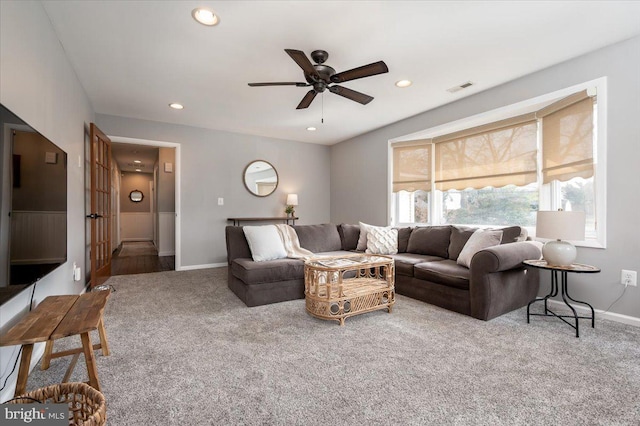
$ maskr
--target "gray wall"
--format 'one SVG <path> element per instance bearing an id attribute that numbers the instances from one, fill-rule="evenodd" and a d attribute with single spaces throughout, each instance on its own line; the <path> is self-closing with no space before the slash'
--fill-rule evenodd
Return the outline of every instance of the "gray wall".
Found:
<path id="1" fill-rule="evenodd" d="M 85 222 L 84 199 L 84 169 L 78 166 L 78 159 L 84 157 L 84 129 L 93 119 L 93 112 L 90 103 L 67 58 L 40 2 L 15 2 L 1 1 L 0 9 L 0 102 L 35 129 L 67 152 L 69 160 L 67 175 L 68 190 L 67 195 L 68 220 L 67 239 L 68 261 L 38 282 L 34 297 L 36 304 L 51 294 L 78 294 L 83 288 L 85 283 L 72 281 L 72 263 L 77 262 L 84 270 L 84 226 Z M 5 329 L 21 315 L 28 310 L 31 287 L 1 306 L 0 328 Z M 13 347 L 1 347 L 0 352 L 0 371 L 9 372 L 17 354 Z M 16 373 L 14 372 L 0 398 L 4 400 L 13 394 Z M 35 349 L 36 353 L 43 350 L 43 344 L 38 344 Z"/>
<path id="2" fill-rule="evenodd" d="M 148 173 L 130 172 L 121 172 L 120 197 L 120 211 L 124 213 L 135 212 L 151 212 L 151 199 L 152 195 L 149 190 L 150 184 L 153 180 L 153 174 Z M 129 195 L 133 190 L 140 190 L 143 194 L 143 199 L 139 202 L 134 202 L 130 200 Z"/>
<path id="3" fill-rule="evenodd" d="M 331 153 L 331 221 L 354 223 L 360 220 L 374 224 L 384 224 L 388 222 L 387 206 L 388 140 L 532 98 L 604 76 L 608 77 L 607 176 L 607 249 L 578 248 L 578 262 L 599 266 L 603 271 L 599 274 L 569 274 L 571 297 L 592 302 L 597 309 L 605 309 L 621 294 L 623 287 L 619 284 L 621 268 L 640 271 L 640 229 L 636 215 L 640 209 L 640 181 L 638 148 L 640 141 L 640 37 L 636 37 L 521 78 L 508 83 L 332 146 Z M 640 318 L 640 287 L 629 287 L 623 298 L 612 307 L 611 312 Z M 548 275 L 544 273 L 541 293 L 547 293 L 549 282 Z"/>
<path id="4" fill-rule="evenodd" d="M 159 165 L 158 176 L 157 191 L 158 193 L 157 212 L 175 212 L 175 175 L 176 171 L 175 156 L 175 148 L 167 148 L 161 147 L 159 150 L 159 154 L 158 167 Z M 165 172 L 165 163 L 171 163 L 173 168 L 171 172 Z"/>
<path id="5" fill-rule="evenodd" d="M 300 205 L 296 209 L 301 224 L 328 223 L 330 216 L 330 147 L 324 146 L 157 122 L 97 114 L 96 119 L 98 125 L 106 135 L 178 143 L 181 149 L 180 170 L 181 214 L 179 218 L 181 229 L 181 267 L 226 262 L 226 250 L 224 232 L 228 217 L 283 216 L 287 193 L 298 193 Z M 278 171 L 280 182 L 275 192 L 269 196 L 262 198 L 251 195 L 243 185 L 243 171 L 247 164 L 256 159 L 268 160 Z M 224 206 L 217 206 L 218 197 L 224 198 Z"/>
<path id="6" fill-rule="evenodd" d="M 158 205 L 156 209 L 159 212 L 172 212 L 176 211 L 176 148 L 160 148 L 158 158 Z M 165 163 L 171 163 L 173 168 L 171 172 L 165 172 L 164 167 Z"/>

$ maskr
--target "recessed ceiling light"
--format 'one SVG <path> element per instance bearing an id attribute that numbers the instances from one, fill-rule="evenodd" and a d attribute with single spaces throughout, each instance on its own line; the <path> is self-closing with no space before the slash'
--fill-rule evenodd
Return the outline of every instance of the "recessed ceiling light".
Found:
<path id="1" fill-rule="evenodd" d="M 170 106 L 170 107 L 177 110 L 181 110 L 185 108 L 184 107 L 182 104 L 176 103 L 172 103 L 168 105 Z"/>
<path id="2" fill-rule="evenodd" d="M 204 8 L 197 8 L 192 11 L 192 15 L 195 20 L 200 23 L 207 26 L 214 26 L 218 24 L 220 20 L 218 16 L 211 10 Z"/>
<path id="3" fill-rule="evenodd" d="M 316 127 L 311 127 L 313 126 L 309 127 L 306 129 L 309 131 L 315 131 L 317 130 Z"/>
<path id="4" fill-rule="evenodd" d="M 139 160 L 134 160 L 134 163 L 139 164 L 142 162 Z"/>
<path id="5" fill-rule="evenodd" d="M 141 169 L 135 169 L 136 172 L 141 172 Z"/>
<path id="6" fill-rule="evenodd" d="M 412 85 L 412 81 L 408 80 L 404 79 L 406 80 L 400 80 L 395 83 L 396 86 L 400 88 L 404 88 L 409 86 Z"/>

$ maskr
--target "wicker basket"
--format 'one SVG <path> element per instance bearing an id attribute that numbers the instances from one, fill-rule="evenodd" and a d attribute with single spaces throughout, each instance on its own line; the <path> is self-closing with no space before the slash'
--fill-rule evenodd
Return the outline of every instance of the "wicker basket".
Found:
<path id="1" fill-rule="evenodd" d="M 69 407 L 69 425 L 96 426 L 105 425 L 106 421 L 106 401 L 104 395 L 99 391 L 85 383 L 62 383 L 35 390 L 15 398 L 7 403 L 13 404 L 20 403 L 32 403 L 36 400 L 42 403 L 67 403 Z"/>

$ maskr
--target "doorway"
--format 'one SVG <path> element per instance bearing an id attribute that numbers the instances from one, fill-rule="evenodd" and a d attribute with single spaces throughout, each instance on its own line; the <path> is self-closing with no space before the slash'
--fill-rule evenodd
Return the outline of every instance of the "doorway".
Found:
<path id="1" fill-rule="evenodd" d="M 178 216 L 179 210 L 179 144 L 155 141 L 117 137 L 112 137 L 114 176 L 112 204 L 113 208 L 113 253 L 112 274 L 116 275 L 175 270 L 180 267 L 179 228 Z"/>

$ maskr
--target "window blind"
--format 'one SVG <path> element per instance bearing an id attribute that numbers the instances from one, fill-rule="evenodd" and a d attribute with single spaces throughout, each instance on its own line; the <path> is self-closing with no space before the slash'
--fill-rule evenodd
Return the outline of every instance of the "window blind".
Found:
<path id="1" fill-rule="evenodd" d="M 543 183 L 549 183 L 554 180 L 566 181 L 576 177 L 588 178 L 594 175 L 593 154 L 593 106 L 594 100 L 584 91 L 563 99 L 539 111 L 537 116 L 542 117 L 542 169 Z"/>
<path id="2" fill-rule="evenodd" d="M 398 192 L 402 190 L 413 192 L 418 190 L 429 191 L 431 188 L 431 144 L 426 143 L 417 145 L 393 147 L 393 192 Z"/>
<path id="3" fill-rule="evenodd" d="M 468 188 L 480 189 L 488 186 L 501 187 L 509 184 L 523 186 L 536 181 L 537 123 L 533 113 L 486 125 L 435 138 L 435 185 L 438 190 L 446 191 L 451 189 L 462 190 Z"/>

